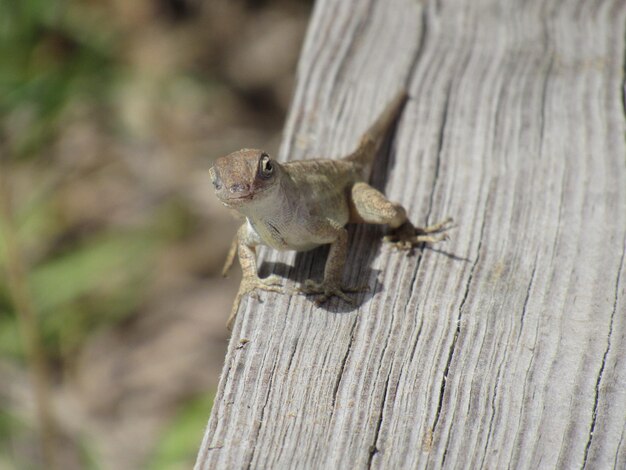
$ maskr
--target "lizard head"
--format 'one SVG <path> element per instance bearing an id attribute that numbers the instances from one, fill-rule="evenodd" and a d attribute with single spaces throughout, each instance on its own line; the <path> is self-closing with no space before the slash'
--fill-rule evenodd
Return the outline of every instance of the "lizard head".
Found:
<path id="1" fill-rule="evenodd" d="M 256 205 L 252 201 L 259 202 L 266 198 L 272 193 L 272 189 L 277 188 L 281 166 L 270 158 L 267 153 L 256 149 L 243 149 L 216 160 L 214 166 L 209 170 L 213 185 L 217 196 L 224 205 L 237 209 L 246 206 Z"/>

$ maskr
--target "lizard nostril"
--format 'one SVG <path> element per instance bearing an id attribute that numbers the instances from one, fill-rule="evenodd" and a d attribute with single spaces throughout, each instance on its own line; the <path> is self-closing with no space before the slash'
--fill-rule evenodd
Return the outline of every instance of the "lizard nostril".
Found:
<path id="1" fill-rule="evenodd" d="M 212 182 L 213 185 L 216 190 L 220 190 L 222 186 L 221 181 L 218 174 L 216 170 L 213 167 L 209 169 L 209 172 Z"/>
<path id="2" fill-rule="evenodd" d="M 233 193 L 241 192 L 245 192 L 249 190 L 249 185 L 245 183 L 239 183 L 232 185 L 230 188 L 230 192 Z"/>

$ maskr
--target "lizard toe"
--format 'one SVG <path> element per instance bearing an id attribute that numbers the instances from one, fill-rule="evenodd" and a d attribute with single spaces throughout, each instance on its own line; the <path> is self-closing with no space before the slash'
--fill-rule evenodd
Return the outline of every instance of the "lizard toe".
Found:
<path id="1" fill-rule="evenodd" d="M 354 305 L 354 299 L 347 295 L 347 293 L 356 292 L 361 292 L 370 288 L 367 286 L 361 286 L 353 288 L 337 286 L 325 283 L 319 283 L 312 280 L 306 280 L 301 287 L 297 288 L 297 292 L 304 295 L 318 295 L 314 302 L 318 306 L 322 304 L 333 297 L 338 297 L 347 303 Z"/>
<path id="2" fill-rule="evenodd" d="M 441 222 L 424 228 L 415 227 L 410 223 L 406 223 L 396 229 L 390 234 L 384 237 L 383 241 L 389 244 L 394 248 L 401 251 L 409 251 L 414 247 L 428 243 L 431 244 L 442 242 L 450 238 L 447 233 L 439 233 L 449 229 L 452 222 L 452 218 L 448 218 Z"/>
<path id="3" fill-rule="evenodd" d="M 272 292 L 284 293 L 284 289 L 282 285 L 279 281 L 280 277 L 273 275 L 265 279 L 253 278 L 248 279 L 244 278 L 241 283 L 239 295 L 242 296 L 249 293 L 251 297 L 258 301 L 260 300 L 259 293 L 260 290 Z"/>
<path id="4" fill-rule="evenodd" d="M 272 275 L 267 278 L 262 279 L 251 277 L 242 279 L 238 293 L 232 307 L 230 315 L 228 318 L 226 326 L 228 330 L 231 330 L 238 310 L 241 299 L 247 294 L 253 299 L 259 302 L 262 301 L 259 293 L 261 290 L 280 293 L 285 293 L 285 290 L 279 281 L 279 277 L 275 275 Z"/>
<path id="5" fill-rule="evenodd" d="M 268 286 L 282 286 L 282 281 L 281 277 L 275 274 L 271 274 L 271 275 L 265 278 L 259 280 L 263 285 Z"/>

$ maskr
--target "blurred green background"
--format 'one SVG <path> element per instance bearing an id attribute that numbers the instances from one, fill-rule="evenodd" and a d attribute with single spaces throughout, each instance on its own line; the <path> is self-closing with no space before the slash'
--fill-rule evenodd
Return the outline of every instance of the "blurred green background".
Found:
<path id="1" fill-rule="evenodd" d="M 0 0 L 0 367 L 0 468 L 189 468 L 193 463 L 213 401 L 228 335 L 224 325 L 238 282 L 238 272 L 223 280 L 219 272 L 238 221 L 213 198 L 207 171 L 213 159 L 243 147 L 261 147 L 275 154 L 293 86 L 296 64 L 312 1 L 88 0 Z"/>

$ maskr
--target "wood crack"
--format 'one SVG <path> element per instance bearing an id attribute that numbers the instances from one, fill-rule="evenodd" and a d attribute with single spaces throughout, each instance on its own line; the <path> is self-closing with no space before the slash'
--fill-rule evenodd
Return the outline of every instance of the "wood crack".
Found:
<path id="1" fill-rule="evenodd" d="M 626 123 L 626 39 L 625 37 L 624 46 L 623 59 L 622 66 L 621 97 L 622 111 L 624 120 Z M 626 167 L 626 154 L 624 159 L 624 163 Z M 626 142 L 626 132 L 623 133 Z"/>
<path id="2" fill-rule="evenodd" d="M 292 350 L 287 364 L 286 371 L 286 375 L 288 374 L 297 351 L 299 343 L 299 337 L 298 337 Z M 284 431 L 282 438 L 281 445 L 281 449 L 284 449 L 288 433 Z M 287 310 L 288 312 L 291 305 L 291 301 L 292 297 L 290 296 L 287 301 Z M 286 316 L 285 321 L 286 323 Z"/>
<path id="3" fill-rule="evenodd" d="M 427 8 L 424 6 L 421 11 L 421 28 L 418 47 L 415 53 L 415 56 L 409 68 L 409 73 L 407 79 L 406 86 L 407 90 L 412 82 L 417 69 L 417 65 L 422 57 L 425 47 L 428 29 Z"/>
<path id="4" fill-rule="evenodd" d="M 333 390 L 333 394 L 331 408 L 331 419 L 334 414 L 336 403 L 337 396 L 340 385 L 345 369 L 346 364 L 352 348 L 354 340 L 354 331 L 356 327 L 357 322 L 356 318 L 350 330 L 350 340 L 345 354 L 342 360 L 340 367 L 339 373 L 336 380 Z"/>
<path id="5" fill-rule="evenodd" d="M 425 220 L 427 225 L 429 224 L 434 204 L 434 196 L 438 181 L 441 162 L 441 155 L 447 121 L 452 83 L 452 79 L 448 84 L 446 91 L 444 103 L 442 119 L 439 128 L 438 148 L 436 154 L 435 172 L 429 198 L 429 204 Z M 422 20 L 423 24 L 419 50 L 416 55 L 416 60 L 413 66 L 413 71 L 416 69 L 417 59 L 421 54 L 421 49 L 425 41 L 427 26 L 426 12 L 425 8 L 422 13 Z M 416 264 L 410 284 L 410 288 L 409 292 L 413 292 L 415 284 L 423 256 L 423 250 L 421 250 L 416 262 Z M 415 353 L 421 330 L 421 325 L 412 349 L 411 360 Z M 410 300 L 409 296 L 403 310 L 406 311 Z M 395 302 L 392 310 L 395 311 Z"/>
<path id="6" fill-rule="evenodd" d="M 521 402 L 518 412 L 519 414 L 515 431 L 512 436 L 515 436 L 515 442 L 513 448 L 513 453 L 509 459 L 507 470 L 511 469 L 514 461 L 513 457 L 515 454 L 516 448 L 519 452 L 519 432 L 521 424 L 521 416 L 523 412 L 525 400 L 524 400 L 527 395 L 529 382 L 529 375 L 534 365 L 535 357 L 534 351 L 537 346 L 537 339 L 538 335 L 539 323 L 537 323 L 535 334 L 535 339 L 532 350 L 533 352 L 531 355 L 528 367 L 525 372 L 523 383 L 524 383 Z"/>
<path id="7" fill-rule="evenodd" d="M 391 374 L 391 366 L 386 379 L 382 402 L 381 403 L 379 416 L 376 429 L 373 440 L 373 444 L 370 446 L 368 463 L 367 467 L 371 468 L 374 456 L 379 452 L 378 444 L 378 440 L 384 416 L 384 410 L 387 399 Z"/>
<path id="8" fill-rule="evenodd" d="M 545 112 L 547 100 L 547 92 L 549 80 L 554 63 L 554 54 L 551 52 L 542 90 L 541 107 L 540 111 L 541 115 L 541 119 L 539 131 L 539 137 L 540 147 L 544 140 L 545 122 Z"/>
<path id="9" fill-rule="evenodd" d="M 486 217 L 483 216 L 477 250 L 476 258 L 471 268 L 463 297 L 459 306 L 458 313 L 456 320 L 456 327 L 453 339 L 449 351 L 441 383 L 437 409 L 433 423 L 431 427 L 434 433 L 436 429 L 441 413 L 443 405 L 443 401 L 446 389 L 448 375 L 455 352 L 458 339 L 461 329 L 461 321 L 463 308 L 467 300 L 475 269 L 480 259 L 480 255 L 486 222 Z M 447 446 L 443 456 L 442 466 L 445 459 L 447 450 Z"/>
<path id="10" fill-rule="evenodd" d="M 452 84 L 451 80 L 447 86 L 445 95 L 442 119 L 439 128 L 438 145 L 436 154 L 435 169 L 433 180 L 433 183 L 429 197 L 429 207 L 426 218 L 427 225 L 431 223 L 431 218 L 434 201 L 434 196 L 439 177 L 441 162 L 441 158 L 445 135 L 449 111 L 449 107 Z"/>
<path id="11" fill-rule="evenodd" d="M 503 356 L 498 367 L 493 393 L 491 401 L 491 414 L 489 422 L 487 434 L 487 438 L 483 447 L 483 456 L 481 460 L 480 469 L 484 468 L 484 464 L 488 451 L 490 440 L 492 436 L 493 430 L 493 423 L 495 418 L 496 412 L 496 404 L 495 404 L 498 393 L 498 388 L 500 384 L 500 380 L 501 376 L 502 368 L 506 356 Z"/>
<path id="12" fill-rule="evenodd" d="M 623 442 L 624 436 L 624 432 L 622 432 L 616 451 L 614 459 L 614 463 L 613 468 L 617 469 L 618 467 L 618 459 L 620 455 L 620 450 Z"/>
<path id="13" fill-rule="evenodd" d="M 607 344 L 602 359 L 595 385 L 594 394 L 594 401 L 592 413 L 592 419 L 588 436 L 588 439 L 585 448 L 581 467 L 582 469 L 586 468 L 589 451 L 593 440 L 593 436 L 597 421 L 597 414 L 600 396 L 600 386 L 604 372 L 609 351 L 611 347 L 611 342 L 615 317 L 619 296 L 621 273 L 623 268 L 624 256 L 626 253 L 626 237 L 624 240 L 624 247 L 618 267 L 618 272 L 615 284 L 615 289 L 614 302 L 609 324 L 609 331 L 607 337 Z"/>
<path id="14" fill-rule="evenodd" d="M 412 347 L 411 353 L 410 355 L 409 364 L 410 364 L 414 361 L 415 355 L 417 349 L 417 345 L 421 336 L 422 331 L 423 327 L 423 322 L 420 322 L 416 335 L 416 339 Z M 401 376 L 403 374 L 400 374 L 400 378 Z"/>
<path id="15" fill-rule="evenodd" d="M 382 402 L 380 408 L 380 414 L 379 414 L 377 426 L 373 441 L 373 445 L 370 448 L 370 453 L 368 461 L 368 468 L 371 468 L 373 457 L 379 451 L 378 444 L 378 439 L 381 427 L 384 419 L 385 409 L 389 387 L 390 379 L 393 368 L 393 364 L 390 364 L 385 383 Z M 381 364 L 378 375 L 382 366 L 382 362 L 387 351 L 392 333 L 396 310 L 395 307 L 392 311 L 392 317 L 390 321 L 390 325 L 384 348 L 381 354 Z"/>
<path id="16" fill-rule="evenodd" d="M 290 370 L 293 359 L 297 351 L 299 343 L 299 336 L 298 336 L 293 347 L 289 357 L 286 369 L 286 373 Z M 291 307 L 293 296 L 288 295 L 286 299 L 286 307 L 285 312 L 289 312 Z M 287 325 L 287 315 L 284 315 L 283 333 Z"/>
<path id="17" fill-rule="evenodd" d="M 562 225 L 562 217 L 563 209 L 565 206 L 565 200 L 567 195 L 565 189 L 567 186 L 567 166 L 564 165 L 561 177 L 560 195 L 556 225 L 556 232 L 552 246 L 551 258 L 550 262 L 553 263 L 557 260 L 557 248 L 561 237 Z"/>
<path id="18" fill-rule="evenodd" d="M 534 261 L 530 280 L 527 288 L 525 297 L 522 308 L 522 312 L 520 318 L 520 326 L 517 339 L 518 343 L 524 326 L 524 322 L 527 311 L 528 304 L 530 297 L 530 295 L 534 281 L 536 272 L 537 261 L 537 257 L 536 255 Z"/>
<path id="19" fill-rule="evenodd" d="M 255 455 L 257 450 L 258 437 L 263 421 L 267 405 L 268 405 L 269 399 L 276 374 L 275 374 L 278 363 L 276 360 L 273 365 L 272 369 L 270 373 L 270 380 L 264 402 L 261 410 L 261 414 L 258 421 L 258 424 L 255 423 L 255 434 L 253 439 L 254 443 L 250 457 L 248 461 L 244 466 L 248 470 L 250 469 Z"/>

